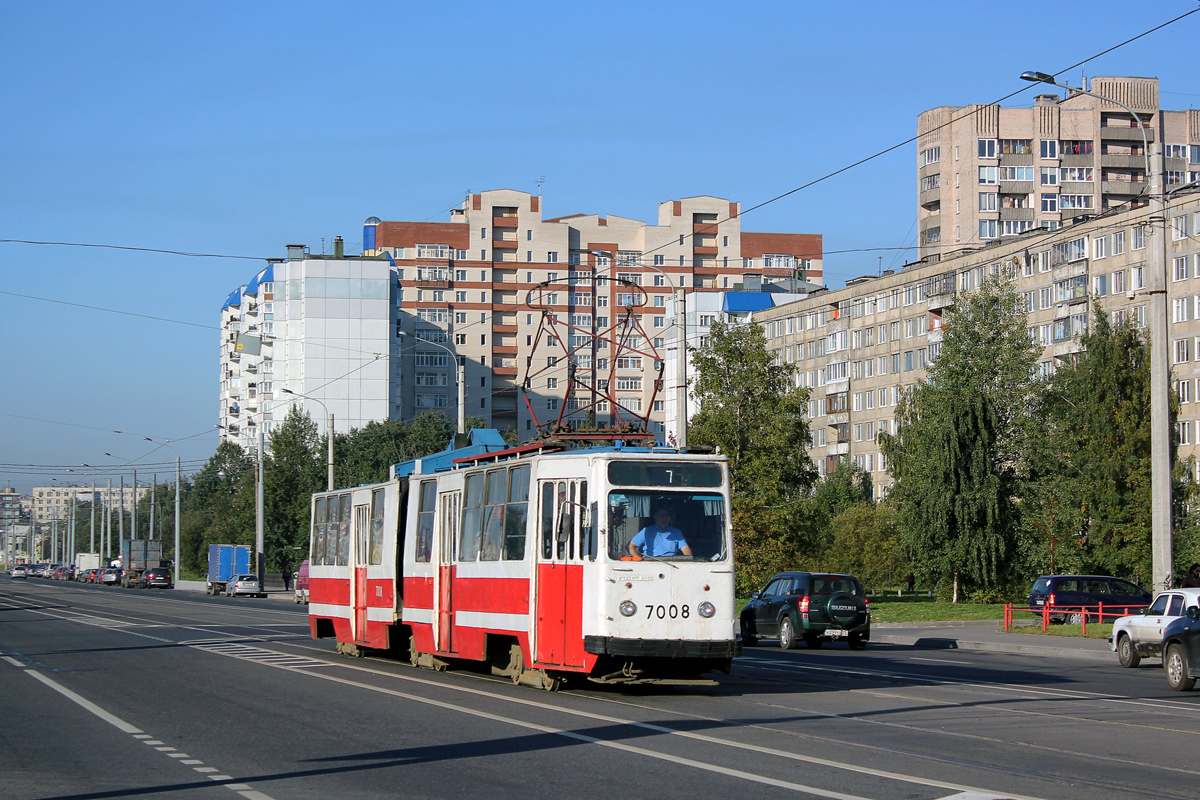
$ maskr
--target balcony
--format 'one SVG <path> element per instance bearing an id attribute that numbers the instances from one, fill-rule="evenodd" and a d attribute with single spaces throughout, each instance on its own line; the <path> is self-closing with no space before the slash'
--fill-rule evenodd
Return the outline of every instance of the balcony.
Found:
<path id="1" fill-rule="evenodd" d="M 1093 153 L 1085 154 L 1062 154 L 1060 164 L 1063 167 L 1086 167 L 1095 165 L 1095 157 Z M 1142 163 L 1144 164 L 1144 158 Z"/>
<path id="2" fill-rule="evenodd" d="M 1101 156 L 1101 166 L 1108 168 L 1140 169 L 1144 170 L 1146 166 L 1146 159 L 1144 155 L 1116 154 L 1106 154 Z M 1064 167 L 1068 165 L 1064 159 Z"/>
<path id="3" fill-rule="evenodd" d="M 492 220 L 493 228 L 515 229 L 519 227 L 519 219 L 515 216 L 495 216 Z"/>
<path id="4" fill-rule="evenodd" d="M 1027 195 L 1035 192 L 1035 185 L 1033 181 L 1000 181 L 999 185 L 1000 195 L 1008 194 Z"/>
<path id="5" fill-rule="evenodd" d="M 1019 208 L 1009 208 L 1001 207 L 999 210 L 999 220 L 1027 220 L 1031 221 L 1035 219 L 1035 210 L 1029 207 Z"/>
<path id="6" fill-rule="evenodd" d="M 1102 181 L 1102 194 L 1107 195 L 1136 196 L 1148 191 L 1148 183 L 1141 181 Z"/>
<path id="7" fill-rule="evenodd" d="M 1155 132 L 1153 128 L 1121 127 L 1102 126 L 1100 130 L 1100 139 L 1107 141 L 1126 141 L 1138 143 L 1143 142 L 1142 133 L 1145 132 L 1145 142 L 1155 142 Z"/>
<path id="8" fill-rule="evenodd" d="M 940 187 L 936 187 L 919 193 L 919 204 L 929 210 L 929 207 L 936 203 L 940 205 Z"/>
<path id="9" fill-rule="evenodd" d="M 714 245 L 712 246 L 695 245 L 693 248 L 693 255 L 709 255 L 716 256 L 718 252 L 718 248 Z"/>
<path id="10" fill-rule="evenodd" d="M 492 243 L 493 249 L 498 250 L 510 250 L 515 251 L 518 247 L 520 243 L 516 240 L 504 240 L 494 239 Z"/>
<path id="11" fill-rule="evenodd" d="M 706 234 L 711 235 L 715 233 L 717 229 L 718 221 L 715 219 L 709 222 L 693 222 L 693 233 L 698 235 L 701 234 Z"/>
<path id="12" fill-rule="evenodd" d="M 494 336 L 502 334 L 516 334 L 518 331 L 518 326 L 515 324 L 503 324 L 494 322 L 491 328 Z"/>

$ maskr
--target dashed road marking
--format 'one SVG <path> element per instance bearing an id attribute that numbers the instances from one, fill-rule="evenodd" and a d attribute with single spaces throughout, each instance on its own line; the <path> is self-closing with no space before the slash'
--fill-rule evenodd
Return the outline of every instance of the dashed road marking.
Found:
<path id="1" fill-rule="evenodd" d="M 182 764 L 186 764 L 213 781 L 233 782 L 234 777 L 226 774 L 211 774 L 220 772 L 214 767 L 191 765 L 204 765 L 201 759 L 192 759 L 187 753 L 183 753 L 146 733 L 64 686 L 15 660 L 6 656 L 4 659 L 18 667 L 22 667 L 24 672 L 96 716 L 129 735 L 133 739 L 151 747 Z M 250 800 L 275 800 L 271 796 L 253 789 L 250 785 L 242 783 L 227 783 L 227 788 Z"/>

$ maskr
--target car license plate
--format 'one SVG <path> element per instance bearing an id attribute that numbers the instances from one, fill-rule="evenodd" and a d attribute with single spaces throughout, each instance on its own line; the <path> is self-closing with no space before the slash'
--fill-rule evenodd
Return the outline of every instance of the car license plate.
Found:
<path id="1" fill-rule="evenodd" d="M 835 630 L 830 630 L 825 633 L 830 638 L 842 638 L 848 635 L 848 631 L 841 629 Z"/>

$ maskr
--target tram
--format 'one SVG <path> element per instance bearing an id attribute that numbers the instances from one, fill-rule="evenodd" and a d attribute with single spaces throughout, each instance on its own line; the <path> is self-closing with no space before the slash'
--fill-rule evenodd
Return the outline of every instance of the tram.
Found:
<path id="1" fill-rule="evenodd" d="M 654 447 L 594 446 L 559 450 L 549 441 L 510 449 L 495 430 L 475 430 L 466 446 L 395 466 L 388 482 L 313 495 L 310 565 L 310 627 L 313 638 L 336 637 L 340 652 L 358 656 L 371 649 L 406 653 L 414 665 L 442 669 L 456 662 L 474 662 L 516 682 L 554 690 L 563 679 L 613 683 L 712 683 L 707 673 L 728 670 L 741 649 L 736 630 L 728 468 L 726 457 Z M 668 519 L 687 545 L 671 556 L 629 545 L 641 531 Z"/>

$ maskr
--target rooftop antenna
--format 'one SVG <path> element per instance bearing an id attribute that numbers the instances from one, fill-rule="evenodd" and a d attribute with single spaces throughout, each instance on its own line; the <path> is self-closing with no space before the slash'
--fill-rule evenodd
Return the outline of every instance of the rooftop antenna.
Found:
<path id="1" fill-rule="evenodd" d="M 541 187 L 545 180 L 545 176 L 539 175 L 537 179 L 537 190 L 539 197 L 541 194 Z"/>
<path id="2" fill-rule="evenodd" d="M 878 272 L 878 276 L 881 276 L 882 272 L 882 255 L 878 256 L 879 261 Z"/>

